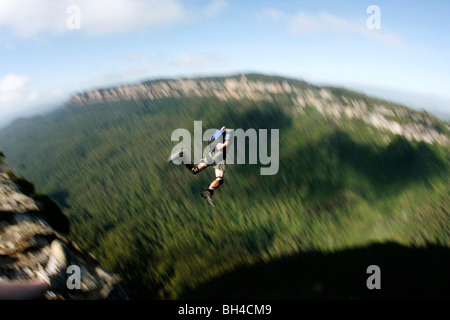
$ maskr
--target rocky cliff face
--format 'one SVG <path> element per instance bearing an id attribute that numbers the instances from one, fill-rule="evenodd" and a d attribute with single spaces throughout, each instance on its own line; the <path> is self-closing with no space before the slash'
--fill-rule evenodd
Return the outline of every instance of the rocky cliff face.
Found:
<path id="1" fill-rule="evenodd" d="M 134 100 L 152 100 L 165 98 L 202 97 L 215 98 L 225 101 L 232 99 L 240 100 L 245 99 L 256 101 L 284 101 L 292 104 L 292 110 L 301 113 L 305 112 L 305 108 L 310 107 L 314 108 L 324 116 L 340 119 L 345 117 L 359 119 L 374 127 L 400 135 L 410 140 L 423 141 L 429 143 L 449 144 L 449 139 L 442 131 L 438 130 L 436 120 L 423 113 L 413 112 L 404 107 L 396 106 L 350 92 L 339 94 L 332 88 L 319 88 L 302 81 L 257 75 L 257 77 L 241 75 L 232 77 L 161 80 L 121 86 L 105 89 L 89 91 L 73 95 L 69 104 L 71 106 L 83 106 L 98 103 L 107 103 Z M 449 131 L 449 125 L 445 124 Z"/>
<path id="2" fill-rule="evenodd" d="M 75 244 L 70 242 L 52 228 L 43 216 L 44 206 L 20 192 L 16 186 L 5 172 L 0 172 L 0 281 L 17 280 L 27 280 L 36 278 L 40 265 L 44 268 L 49 258 L 50 244 L 55 238 L 66 244 L 68 256 L 68 265 L 75 265 L 79 267 L 81 272 L 81 288 L 69 290 L 62 292 L 48 292 L 45 298 L 54 299 L 128 299 L 127 295 L 120 285 L 117 277 L 107 271 L 91 256 L 81 251 Z"/>

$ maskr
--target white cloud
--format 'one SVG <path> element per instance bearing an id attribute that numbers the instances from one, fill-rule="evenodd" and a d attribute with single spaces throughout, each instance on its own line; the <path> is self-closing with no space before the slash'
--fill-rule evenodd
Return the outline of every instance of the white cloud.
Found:
<path id="1" fill-rule="evenodd" d="M 166 0 L 162 1 L 154 0 L 117 0 L 113 1 L 103 0 L 83 0 L 79 5 L 81 12 L 81 28 L 85 30 L 88 34 L 96 35 L 125 32 L 131 30 L 137 30 L 171 24 L 185 20 L 185 9 L 179 1 L 173 0 Z"/>
<path id="2" fill-rule="evenodd" d="M 183 20 L 185 16 L 185 10 L 182 4 L 177 0 L 90 0 L 31 0 L 1 0 L 0 5 L 0 26 L 10 30 L 15 35 L 25 38 L 32 37 L 42 32 L 58 34 L 69 31 L 66 23 L 72 13 L 67 13 L 67 8 L 71 5 L 77 5 L 80 9 L 81 30 L 91 35 L 97 35 L 120 32 L 164 25 L 178 22 Z"/>
<path id="3" fill-rule="evenodd" d="M 8 74 L 1 78 L 0 79 L 0 125 L 3 125 L 15 118 L 22 116 L 26 116 L 35 115 L 49 110 L 54 107 L 55 102 L 61 100 L 63 96 L 62 90 L 56 89 L 45 89 L 37 90 L 32 88 L 32 84 L 29 77 L 24 75 Z"/>
<path id="4" fill-rule="evenodd" d="M 214 18 L 220 14 L 227 6 L 228 5 L 226 1 L 224 0 L 213 0 L 208 6 L 203 9 L 203 15 L 207 18 L 211 19 Z"/>
<path id="5" fill-rule="evenodd" d="M 23 0 L 2 0 L 0 3 L 0 26 L 10 30 L 16 35 L 22 37 L 31 37 L 43 31 L 48 31 L 54 33 L 61 33 L 66 27 L 65 21 L 67 17 L 66 11 L 67 3 L 64 7 L 64 1 L 54 2 L 56 1 L 40 0 L 35 0 L 31 1 Z"/>
<path id="6" fill-rule="evenodd" d="M 13 35 L 25 38 L 33 37 L 42 33 L 60 34 L 74 30 L 68 30 L 67 23 L 75 12 L 67 12 L 68 7 L 74 5 L 80 8 L 80 31 L 92 36 L 108 34 L 124 33 L 130 31 L 143 30 L 185 22 L 198 18 L 215 18 L 227 5 L 226 0 L 214 0 L 204 7 L 194 8 L 187 8 L 181 0 L 57 0 L 0 0 L 0 27 L 10 31 Z"/>
<path id="7" fill-rule="evenodd" d="M 262 10 L 260 16 L 264 17 L 276 22 L 280 21 L 287 24 L 289 32 L 293 35 L 319 33 L 329 33 L 354 34 L 362 36 L 392 47 L 399 48 L 403 47 L 402 41 L 395 35 L 383 30 L 371 30 L 367 28 L 365 24 L 356 24 L 339 17 L 326 12 L 322 12 L 317 14 L 312 14 L 304 11 L 300 11 L 295 14 L 287 14 L 281 11 L 270 8 Z"/>
<path id="8" fill-rule="evenodd" d="M 25 95 L 29 90 L 29 77 L 23 76 L 13 74 L 9 74 L 0 79 L 0 111 L 4 111 L 4 109 L 12 108 L 12 104 L 19 99 Z"/>

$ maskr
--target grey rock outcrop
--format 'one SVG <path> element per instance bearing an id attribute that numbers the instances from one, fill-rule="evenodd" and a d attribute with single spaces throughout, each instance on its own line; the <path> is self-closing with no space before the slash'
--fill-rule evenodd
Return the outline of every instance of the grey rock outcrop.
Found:
<path id="1" fill-rule="evenodd" d="M 435 125 L 436 120 L 423 113 L 413 112 L 404 107 L 381 102 L 368 104 L 365 95 L 351 93 L 335 94 L 331 88 L 319 88 L 302 81 L 268 77 L 247 78 L 245 75 L 220 78 L 205 78 L 161 80 L 119 86 L 105 89 L 91 90 L 73 95 L 68 105 L 70 107 L 80 107 L 98 103 L 110 103 L 134 100 L 145 100 L 150 101 L 167 98 L 216 98 L 223 101 L 236 100 L 242 100 L 275 102 L 283 101 L 292 105 L 292 111 L 299 113 L 304 113 L 306 108 L 310 107 L 315 109 L 324 116 L 336 119 L 348 118 L 361 120 L 369 125 L 381 130 L 404 136 L 407 139 L 448 145 L 450 142 L 446 134 L 436 130 Z"/>
<path id="2" fill-rule="evenodd" d="M 78 266 L 81 273 L 81 289 L 64 290 L 64 292 L 48 292 L 45 298 L 50 299 L 128 299 L 127 294 L 120 285 L 118 277 L 105 270 L 94 257 L 81 251 L 76 245 L 54 230 L 45 219 L 43 215 L 45 208 L 39 203 L 20 192 L 16 185 L 11 181 L 5 172 L 0 172 L 0 281 L 21 280 L 28 280 L 36 278 L 39 271 L 40 266 L 44 267 L 49 259 L 50 245 L 53 240 L 58 239 L 65 244 L 67 249 L 68 265 Z"/>

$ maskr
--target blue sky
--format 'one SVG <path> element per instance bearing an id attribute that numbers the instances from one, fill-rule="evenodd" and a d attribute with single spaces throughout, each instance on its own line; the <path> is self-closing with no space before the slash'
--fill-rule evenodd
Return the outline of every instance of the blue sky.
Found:
<path id="1" fill-rule="evenodd" d="M 226 0 L 190 1 L 168 0 L 0 0 L 0 126 L 19 116 L 27 116 L 45 112 L 68 99 L 73 92 L 154 78 L 249 72 L 258 72 L 300 78 L 318 84 L 330 84 L 352 88 L 434 112 L 450 119 L 450 19 L 450 1 L 443 1 L 240 1 Z M 371 5 L 379 6 L 381 29 L 368 29 L 366 20 L 372 15 L 365 10 Z M 74 16 L 66 8 L 75 4 L 79 10 L 80 29 L 69 29 L 66 22 Z"/>

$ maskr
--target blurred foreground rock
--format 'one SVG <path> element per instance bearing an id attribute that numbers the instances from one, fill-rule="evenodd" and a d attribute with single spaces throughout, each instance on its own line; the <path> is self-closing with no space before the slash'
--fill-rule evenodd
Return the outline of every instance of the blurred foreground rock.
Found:
<path id="1" fill-rule="evenodd" d="M 68 255 L 68 265 L 77 265 L 81 271 L 81 289 L 68 290 L 64 292 L 47 292 L 46 299 L 128 299 L 126 292 L 122 289 L 118 278 L 101 267 L 93 257 L 81 251 L 75 244 L 70 242 L 52 228 L 45 219 L 43 214 L 44 206 L 20 192 L 16 185 L 11 181 L 6 173 L 0 171 L 0 281 L 17 280 L 29 280 L 35 278 L 40 266 L 45 267 L 49 257 L 50 249 L 50 243 L 56 238 L 66 244 Z"/>

